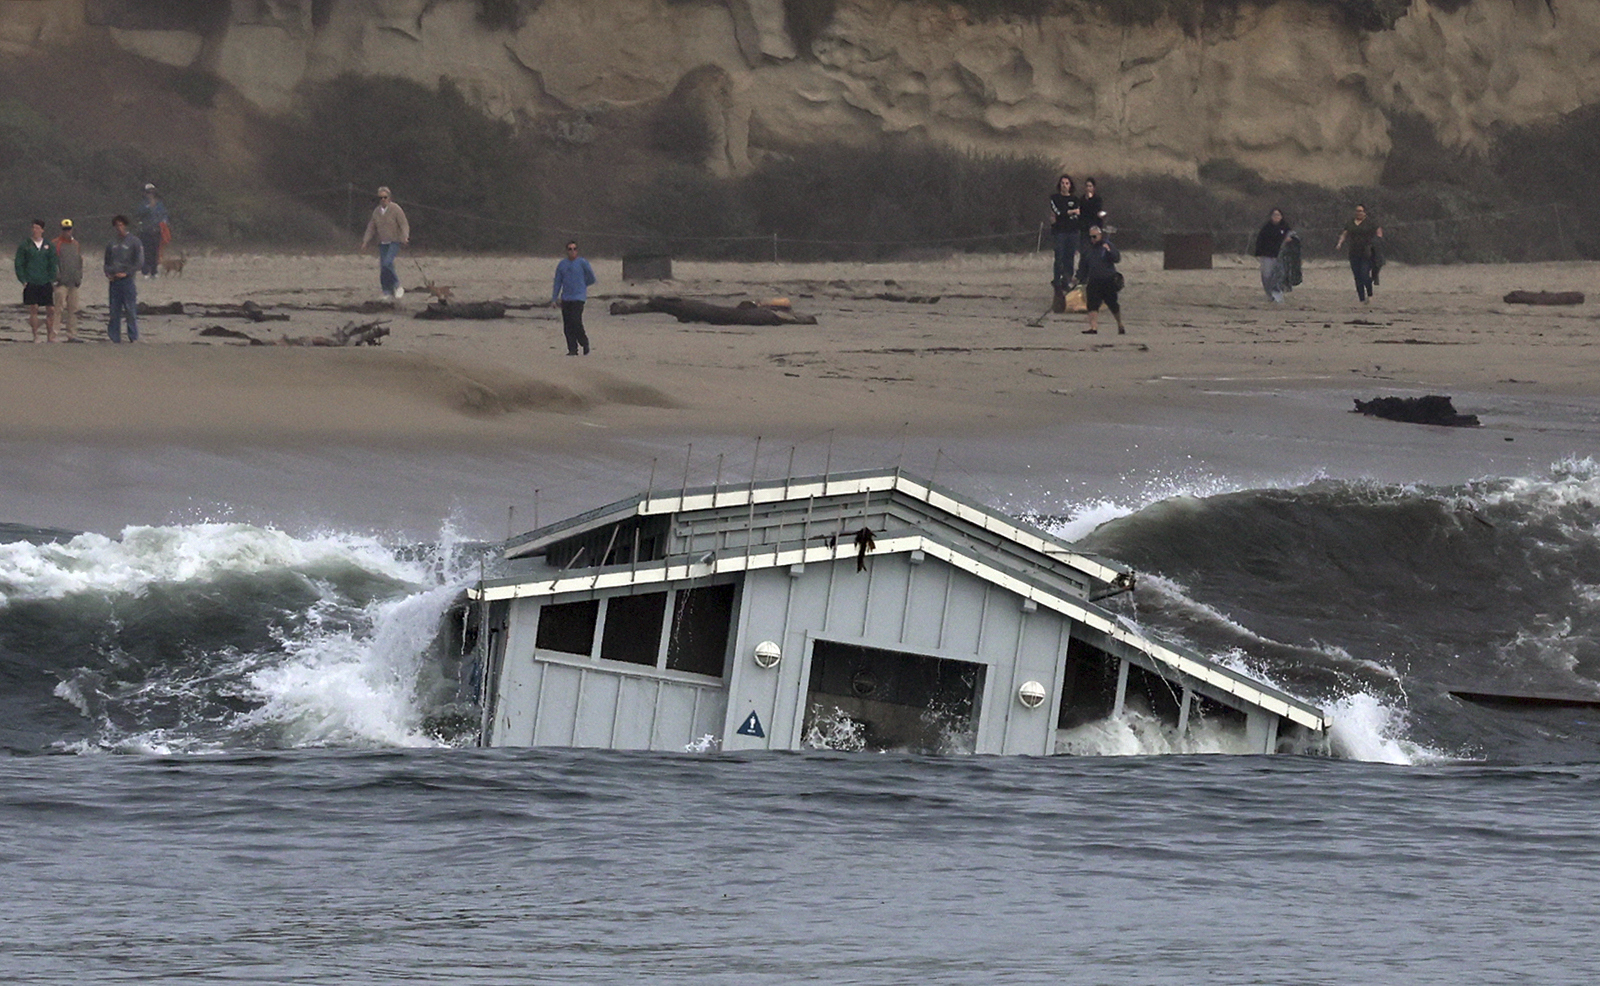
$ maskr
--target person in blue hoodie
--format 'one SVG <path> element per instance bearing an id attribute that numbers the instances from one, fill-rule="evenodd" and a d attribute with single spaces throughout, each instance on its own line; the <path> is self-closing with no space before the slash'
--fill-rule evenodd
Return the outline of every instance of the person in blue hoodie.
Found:
<path id="1" fill-rule="evenodd" d="M 1123 277 L 1115 266 L 1120 260 L 1120 253 L 1105 237 L 1101 228 L 1096 225 L 1089 228 L 1089 244 L 1082 256 L 1078 279 L 1084 286 L 1089 327 L 1082 334 L 1096 334 L 1098 330 L 1098 312 L 1102 302 L 1115 318 L 1118 334 L 1125 334 L 1118 296 L 1122 286 Z"/>
<path id="2" fill-rule="evenodd" d="M 121 321 L 126 316 L 129 342 L 137 342 L 139 338 L 137 319 L 137 277 L 146 262 L 142 240 L 128 231 L 128 217 L 119 214 L 111 220 L 116 237 L 106 246 L 104 258 L 104 272 L 109 284 L 109 314 L 108 335 L 113 343 L 121 343 Z"/>
<path id="3" fill-rule="evenodd" d="M 580 256 L 576 241 L 569 241 L 565 248 L 566 256 L 556 267 L 552 295 L 552 304 L 559 303 L 562 313 L 564 332 L 569 356 L 579 355 L 580 346 L 583 355 L 590 354 L 590 344 L 583 325 L 583 311 L 586 299 L 587 287 L 596 284 L 596 277 L 588 261 Z"/>

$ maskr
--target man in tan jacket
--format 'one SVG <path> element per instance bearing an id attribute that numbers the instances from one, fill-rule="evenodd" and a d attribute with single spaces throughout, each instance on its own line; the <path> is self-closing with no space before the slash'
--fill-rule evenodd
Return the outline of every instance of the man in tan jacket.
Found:
<path id="1" fill-rule="evenodd" d="M 378 244 L 380 264 L 380 285 L 385 298 L 403 297 L 404 290 L 399 284 L 399 279 L 393 267 L 400 247 L 409 243 L 409 225 L 404 212 L 399 205 L 391 200 L 390 188 L 384 186 L 377 189 L 378 201 L 365 232 L 361 247 L 363 252 L 375 238 Z"/>
<path id="2" fill-rule="evenodd" d="M 53 293 L 55 310 L 64 328 L 67 341 L 75 343 L 77 314 L 80 308 L 79 293 L 83 279 L 84 263 L 81 243 L 75 239 L 72 219 L 62 219 L 60 226 L 60 234 L 53 240 L 58 254 L 58 271 Z"/>

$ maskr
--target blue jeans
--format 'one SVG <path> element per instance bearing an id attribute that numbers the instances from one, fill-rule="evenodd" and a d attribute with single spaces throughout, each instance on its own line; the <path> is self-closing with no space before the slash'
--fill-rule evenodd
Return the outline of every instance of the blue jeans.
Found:
<path id="1" fill-rule="evenodd" d="M 137 320 L 137 292 L 136 275 L 131 273 L 123 278 L 109 280 L 109 308 L 110 314 L 108 330 L 109 337 L 114 344 L 122 342 L 121 324 L 122 318 L 126 316 L 129 342 L 135 342 L 139 339 Z"/>
<path id="2" fill-rule="evenodd" d="M 1358 296 L 1358 300 L 1365 301 L 1373 294 L 1373 269 L 1370 256 L 1364 255 L 1350 256 L 1349 260 Z"/>
<path id="3" fill-rule="evenodd" d="M 400 247 L 400 242 L 379 243 L 380 283 L 384 295 L 393 295 L 399 283 L 399 279 L 394 268 L 395 261 Z"/>
<path id="4" fill-rule="evenodd" d="M 1055 231 L 1053 235 L 1055 254 L 1053 279 L 1052 284 L 1063 289 L 1075 273 L 1080 238 L 1078 231 Z"/>
<path id="5" fill-rule="evenodd" d="M 159 229 L 152 231 L 141 231 L 138 235 L 144 250 L 144 263 L 140 273 L 153 277 L 159 273 L 159 267 L 161 247 L 161 236 Z"/>

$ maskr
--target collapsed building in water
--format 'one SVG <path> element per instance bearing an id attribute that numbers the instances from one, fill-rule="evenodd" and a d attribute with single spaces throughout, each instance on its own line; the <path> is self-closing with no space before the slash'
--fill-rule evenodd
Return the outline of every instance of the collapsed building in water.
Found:
<path id="1" fill-rule="evenodd" d="M 1324 749 L 1329 721 L 1319 708 L 1190 651 L 1152 638 L 1096 602 L 1133 588 L 1132 572 L 954 493 L 896 470 L 645 493 L 527 533 L 506 543 L 505 557 L 514 574 L 482 581 L 469 591 L 479 610 L 478 658 L 483 686 L 480 744 L 491 746 L 566 746 L 650 750 L 831 748 L 1044 755 L 1071 749 L 1073 732 L 1137 713 L 1160 721 L 1179 741 L 1201 726 L 1231 735 L 1230 749 L 1255 753 Z"/>

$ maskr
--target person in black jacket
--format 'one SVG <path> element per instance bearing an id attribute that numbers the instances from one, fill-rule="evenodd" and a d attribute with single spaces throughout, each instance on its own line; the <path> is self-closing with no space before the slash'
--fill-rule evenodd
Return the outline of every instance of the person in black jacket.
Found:
<path id="1" fill-rule="evenodd" d="M 1273 207 L 1266 222 L 1257 234 L 1254 251 L 1259 262 L 1262 287 L 1271 302 L 1283 303 L 1285 288 L 1285 269 L 1280 256 L 1285 239 L 1291 232 L 1291 228 L 1280 209 Z"/>
<path id="2" fill-rule="evenodd" d="M 1066 290 L 1073 275 L 1074 261 L 1078 252 L 1081 208 L 1080 202 L 1074 191 L 1074 183 L 1070 175 L 1063 174 L 1059 177 L 1057 191 L 1050 196 L 1050 207 L 1053 218 L 1052 231 L 1055 252 L 1052 285 L 1059 291 Z"/>
<path id="3" fill-rule="evenodd" d="M 1359 302 L 1369 302 L 1376 284 L 1374 257 L 1380 247 L 1378 242 L 1383 236 L 1383 229 L 1370 218 L 1364 205 L 1357 204 L 1352 220 L 1346 224 L 1337 241 L 1335 249 L 1344 248 L 1348 242 L 1348 257 L 1358 296 Z"/>
<path id="4" fill-rule="evenodd" d="M 1089 326 L 1082 334 L 1096 334 L 1098 330 L 1098 311 L 1103 303 L 1116 320 L 1118 334 L 1125 334 L 1118 297 L 1122 283 L 1122 276 L 1114 266 L 1120 261 L 1120 253 L 1105 237 L 1100 227 L 1096 225 L 1089 228 L 1089 246 L 1083 254 L 1077 279 L 1085 285 L 1085 297 Z"/>
<path id="5" fill-rule="evenodd" d="M 1080 256 L 1090 246 L 1088 231 L 1091 226 L 1100 226 L 1103 233 L 1107 231 L 1106 216 L 1103 199 L 1098 195 L 1096 179 L 1090 176 L 1083 181 L 1084 193 L 1080 198 L 1080 206 L 1081 214 L 1080 227 L 1082 231 L 1079 247 Z"/>

